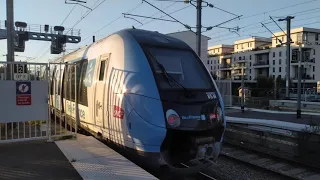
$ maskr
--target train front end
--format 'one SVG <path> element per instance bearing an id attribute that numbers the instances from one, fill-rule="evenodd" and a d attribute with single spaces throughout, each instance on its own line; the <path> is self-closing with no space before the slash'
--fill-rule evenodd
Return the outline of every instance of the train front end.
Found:
<path id="1" fill-rule="evenodd" d="M 220 153 L 221 144 L 226 124 L 224 116 L 224 105 L 220 93 L 211 76 L 204 66 L 201 60 L 189 46 L 180 46 L 177 44 L 172 43 L 167 46 L 141 46 L 148 60 L 154 76 L 158 89 L 163 109 L 167 132 L 164 140 L 161 146 L 161 158 L 164 165 L 172 170 L 187 173 L 198 172 L 200 168 L 205 168 L 215 161 Z M 181 168 L 182 164 L 191 168 Z"/>

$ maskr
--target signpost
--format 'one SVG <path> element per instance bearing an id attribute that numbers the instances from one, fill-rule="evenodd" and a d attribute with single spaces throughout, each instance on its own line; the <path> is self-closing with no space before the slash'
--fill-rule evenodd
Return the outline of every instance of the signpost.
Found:
<path id="1" fill-rule="evenodd" d="M 31 82 L 25 81 L 27 82 L 16 82 L 16 105 L 18 106 L 31 105 L 32 100 L 31 89 Z"/>

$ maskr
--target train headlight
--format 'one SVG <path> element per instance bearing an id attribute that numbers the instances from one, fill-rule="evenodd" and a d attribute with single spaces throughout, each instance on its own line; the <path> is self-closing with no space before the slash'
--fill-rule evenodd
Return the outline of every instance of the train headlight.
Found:
<path id="1" fill-rule="evenodd" d="M 170 109 L 168 111 L 167 109 L 166 115 L 167 123 L 172 127 L 178 127 L 180 125 L 180 121 L 181 121 L 179 116 L 174 110 Z"/>
<path id="2" fill-rule="evenodd" d="M 216 118 L 219 123 L 223 123 L 223 115 L 221 107 L 217 107 L 216 114 Z"/>

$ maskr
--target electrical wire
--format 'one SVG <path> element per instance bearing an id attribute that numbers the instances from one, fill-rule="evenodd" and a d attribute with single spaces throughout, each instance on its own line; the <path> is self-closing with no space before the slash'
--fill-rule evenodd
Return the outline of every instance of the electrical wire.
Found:
<path id="1" fill-rule="evenodd" d="M 285 6 L 280 8 L 274 9 L 268 11 L 262 12 L 264 13 L 259 13 L 251 15 L 248 15 L 241 18 L 240 21 L 244 19 L 250 18 L 253 17 L 260 15 L 263 15 L 270 12 L 273 12 L 289 8 L 297 6 L 302 5 L 309 3 L 311 3 L 319 0 L 311 0 L 309 1 L 308 1 L 300 3 L 294 4 L 289 6 Z M 226 31 L 220 31 L 218 32 L 214 33 L 217 34 L 225 32 Z M 266 22 L 267 21 L 261 21 L 261 22 L 253 23 L 254 24 L 259 24 L 262 22 Z M 243 26 L 245 27 L 241 27 L 240 29 L 242 29 L 247 26 Z M 304 10 L 306 11 L 302 11 L 305 12 L 309 10 Z M 212 34 L 207 35 L 209 36 Z M 317 9 L 319 8 L 314 8 Z M 292 15 L 294 14 L 289 14 Z"/>
<path id="2" fill-rule="evenodd" d="M 119 16 L 108 23 L 93 33 L 92 35 L 94 35 L 99 32 L 103 29 L 107 27 L 117 21 L 123 17 L 121 14 L 120 16 Z M 143 3 L 139 3 L 138 5 L 127 11 L 127 13 L 129 13 L 135 10 L 141 6 L 142 4 Z M 88 36 L 81 41 L 83 42 L 87 40 L 87 39 L 91 37 L 92 36 Z"/>

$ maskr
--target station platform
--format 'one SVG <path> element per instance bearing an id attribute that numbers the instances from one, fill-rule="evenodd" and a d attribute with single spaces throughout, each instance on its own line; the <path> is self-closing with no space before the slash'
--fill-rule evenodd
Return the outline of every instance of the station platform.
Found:
<path id="1" fill-rule="evenodd" d="M 39 140 L 0 144 L 0 180 L 38 180 L 60 180 L 64 179 L 73 180 L 98 180 L 102 179 L 119 180 L 146 180 L 157 179 L 157 178 L 116 152 L 93 137 L 77 134 L 77 139 L 60 140 L 52 142 L 48 142 L 44 140 Z"/>
<path id="2" fill-rule="evenodd" d="M 226 109 L 226 116 L 230 117 L 234 117 L 252 119 L 270 120 L 288 122 L 292 123 L 305 124 L 310 124 L 311 122 L 317 125 L 320 125 L 320 113 L 316 113 L 302 112 L 301 118 L 297 120 L 296 113 L 296 112 L 273 111 L 269 110 L 258 109 L 250 108 L 245 108 L 244 114 L 243 112 L 242 114 L 240 107 L 233 107 Z"/>
<path id="3" fill-rule="evenodd" d="M 55 142 L 60 149 L 73 166 L 84 180 L 103 180 L 107 179 L 130 180 L 145 180 L 158 179 L 146 171 L 124 157 L 115 151 L 91 136 L 86 136 L 78 134 L 76 140 L 69 140 L 57 141 Z"/>
<path id="4" fill-rule="evenodd" d="M 59 180 L 65 179 L 72 180 L 81 180 L 82 178 L 78 172 L 74 169 L 72 165 L 60 150 L 55 143 L 49 143 L 44 140 L 37 140 L 33 141 L 23 142 L 8 143 L 0 144 L 0 179 L 3 180 Z"/>

